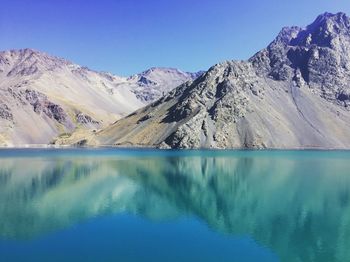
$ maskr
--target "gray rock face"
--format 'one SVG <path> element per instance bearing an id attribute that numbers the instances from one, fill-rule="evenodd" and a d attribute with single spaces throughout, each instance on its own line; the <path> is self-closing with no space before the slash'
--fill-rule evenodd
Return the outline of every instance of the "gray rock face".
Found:
<path id="1" fill-rule="evenodd" d="M 260 74 L 269 76 L 276 80 L 286 81 L 291 80 L 295 81 L 298 86 L 306 85 L 316 93 L 328 100 L 344 106 L 349 106 L 349 80 L 350 59 L 349 55 L 350 47 L 350 40 L 349 36 L 350 28 L 350 22 L 348 17 L 343 13 L 339 13 L 335 15 L 326 13 L 321 15 L 310 25 L 303 29 L 296 27 L 288 28 L 284 28 L 273 42 L 264 50 L 255 55 L 249 60 Z"/>
<path id="2" fill-rule="evenodd" d="M 350 21 L 344 13 L 332 14 L 326 13 L 321 15 L 310 25 L 303 29 L 298 27 L 284 28 L 270 45 L 256 54 L 247 61 L 228 61 L 215 65 L 192 83 L 185 83 L 152 104 L 117 122 L 96 135 L 90 142 L 94 144 L 113 144 L 122 145 L 127 144 L 176 148 L 350 148 Z"/>
<path id="3" fill-rule="evenodd" d="M 63 108 L 59 105 L 52 102 L 48 100 L 47 96 L 37 91 L 26 89 L 25 92 L 25 98 L 33 108 L 34 112 L 38 113 L 39 114 L 43 113 L 49 117 L 54 119 L 60 123 L 64 124 L 63 123 L 67 122 L 67 115 Z"/>
<path id="4" fill-rule="evenodd" d="M 76 114 L 76 120 L 78 123 L 85 124 L 90 125 L 88 124 L 96 125 L 100 125 L 100 122 L 95 120 L 90 116 L 80 112 L 81 113 Z"/>
<path id="5" fill-rule="evenodd" d="M 11 121 L 13 120 L 13 115 L 10 108 L 5 104 L 3 103 L 4 104 L 0 104 L 0 117 L 3 119 Z"/>
<path id="6" fill-rule="evenodd" d="M 2 97 L 5 98 L 11 97 L 15 100 L 17 104 L 12 106 L 31 108 L 38 116 L 45 117 L 63 125 L 68 130 L 74 129 L 74 125 L 69 117 L 67 113 L 60 105 L 53 102 L 44 94 L 38 91 L 29 88 L 23 89 L 17 89 L 9 88 L 4 92 L 2 92 Z M 0 105 L 0 117 L 7 120 L 11 121 L 15 123 L 18 120 L 15 120 L 10 107 L 4 103 Z M 32 124 L 35 125 L 35 123 Z"/>

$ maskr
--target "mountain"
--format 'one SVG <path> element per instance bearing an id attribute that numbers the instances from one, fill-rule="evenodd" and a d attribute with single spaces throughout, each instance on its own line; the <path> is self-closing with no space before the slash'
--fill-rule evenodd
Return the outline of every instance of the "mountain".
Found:
<path id="1" fill-rule="evenodd" d="M 204 71 L 200 71 L 195 73 L 186 72 L 173 68 L 169 68 L 153 67 L 143 72 L 132 76 L 127 79 L 127 84 L 136 95 L 138 99 L 147 104 L 154 101 L 158 99 L 176 87 L 184 83 L 184 82 L 194 80 L 204 73 Z"/>
<path id="2" fill-rule="evenodd" d="M 193 82 L 188 82 L 181 85 L 160 99 L 120 120 L 110 126 L 80 142 L 95 145 L 119 145 L 148 146 L 166 148 L 350 148 L 350 18 L 343 13 L 332 14 L 326 13 L 321 15 L 311 24 L 305 28 L 295 27 L 284 27 L 270 45 L 256 54 L 247 61 L 228 61 L 215 65 Z"/>
<path id="3" fill-rule="evenodd" d="M 131 91 L 125 88 L 116 88 L 116 83 L 119 83 L 120 79 L 109 74 L 96 72 L 72 63 L 60 58 L 55 57 L 30 49 L 0 52 L 0 143 L 9 145 L 24 144 L 46 144 L 59 134 L 72 132 L 77 126 L 84 126 L 94 128 L 105 126 L 136 109 L 143 105 Z"/>
<path id="4" fill-rule="evenodd" d="M 31 49 L 24 49 L 0 52 L 0 145 L 5 146 L 33 144 L 47 144 L 53 141 L 57 136 L 64 137 L 71 136 L 71 133 L 83 135 L 99 128 L 105 127 L 146 104 L 148 99 L 142 95 L 143 89 L 147 90 L 147 97 L 158 98 L 156 92 L 166 92 L 168 87 L 164 86 L 174 81 L 177 85 L 187 80 L 185 73 L 171 74 L 171 78 L 167 79 L 167 72 L 163 74 L 160 83 L 156 77 L 152 77 L 152 88 L 146 83 L 141 85 L 136 77 L 128 78 L 115 76 L 109 73 L 97 72 L 62 59 Z"/>

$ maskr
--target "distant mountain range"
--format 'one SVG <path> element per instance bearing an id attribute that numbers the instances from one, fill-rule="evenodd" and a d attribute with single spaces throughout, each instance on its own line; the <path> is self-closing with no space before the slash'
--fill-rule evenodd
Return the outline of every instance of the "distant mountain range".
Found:
<path id="1" fill-rule="evenodd" d="M 128 78 L 116 76 L 109 73 L 97 72 L 70 62 L 61 58 L 56 57 L 31 49 L 0 51 L 0 146 L 19 146 L 29 144 L 49 144 L 57 137 L 63 138 L 72 133 L 83 135 L 97 129 L 105 127 L 122 117 L 162 96 L 180 84 L 197 77 L 199 73 L 187 73 L 173 68 L 152 68 L 146 71 Z"/>
<path id="2" fill-rule="evenodd" d="M 139 74 L 134 75 L 126 79 L 126 83 L 135 94 L 138 99 L 147 104 L 163 96 L 170 91 L 176 87 L 190 80 L 194 80 L 206 71 L 201 71 L 194 73 L 186 72 L 173 68 L 169 68 L 153 67 Z"/>
<path id="3" fill-rule="evenodd" d="M 215 65 L 193 82 L 186 82 L 158 100 L 109 126 L 93 135 L 84 137 L 78 141 L 70 140 L 71 144 L 135 146 L 147 146 L 165 148 L 332 148 L 350 148 L 350 19 L 345 13 L 332 14 L 326 13 L 321 15 L 311 24 L 304 28 L 294 26 L 283 28 L 270 45 L 253 56 L 247 61 L 228 61 Z"/>

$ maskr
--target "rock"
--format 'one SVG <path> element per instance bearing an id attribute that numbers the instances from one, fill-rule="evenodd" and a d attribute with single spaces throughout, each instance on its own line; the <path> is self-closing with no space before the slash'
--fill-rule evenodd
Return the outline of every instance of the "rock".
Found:
<path id="1" fill-rule="evenodd" d="M 164 142 L 163 142 L 157 147 L 160 149 L 171 149 L 171 147 L 167 144 Z"/>
<path id="2" fill-rule="evenodd" d="M 67 115 L 63 108 L 57 104 L 54 103 L 48 100 L 47 96 L 37 91 L 26 89 L 25 92 L 25 97 L 28 102 L 32 105 L 35 112 L 39 114 L 42 113 L 46 114 L 49 118 L 53 118 L 54 119 L 60 123 L 65 123 L 67 120 Z"/>
<path id="3" fill-rule="evenodd" d="M 13 121 L 13 115 L 9 107 L 5 104 L 0 104 L 0 118 L 11 121 Z"/>
<path id="4" fill-rule="evenodd" d="M 147 120 L 152 118 L 152 116 L 150 115 L 146 115 L 142 117 L 138 120 L 138 123 L 141 123 Z"/>
<path id="5" fill-rule="evenodd" d="M 85 139 L 83 139 L 79 141 L 75 144 L 75 146 L 82 147 L 86 145 L 87 144 L 87 140 Z"/>
<path id="6" fill-rule="evenodd" d="M 99 125 L 100 123 L 100 122 L 93 119 L 92 117 L 81 112 L 76 114 L 76 121 L 81 124 L 90 124 Z"/>

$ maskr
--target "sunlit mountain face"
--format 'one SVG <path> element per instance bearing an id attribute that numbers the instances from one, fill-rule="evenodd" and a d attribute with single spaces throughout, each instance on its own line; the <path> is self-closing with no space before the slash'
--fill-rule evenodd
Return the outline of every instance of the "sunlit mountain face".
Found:
<path id="1" fill-rule="evenodd" d="M 16 150 L 0 158 L 0 244 L 5 241 L 22 241 L 26 243 L 104 217 L 129 215 L 151 221 L 154 226 L 165 223 L 175 224 L 183 219 L 194 219 L 211 231 L 223 237 L 248 237 L 261 246 L 270 250 L 282 261 L 346 261 L 350 259 L 348 248 L 350 244 L 350 171 L 349 152 L 335 151 L 331 152 L 295 151 L 218 151 L 162 152 L 148 150 L 132 151 L 125 150 L 55 151 Z"/>

